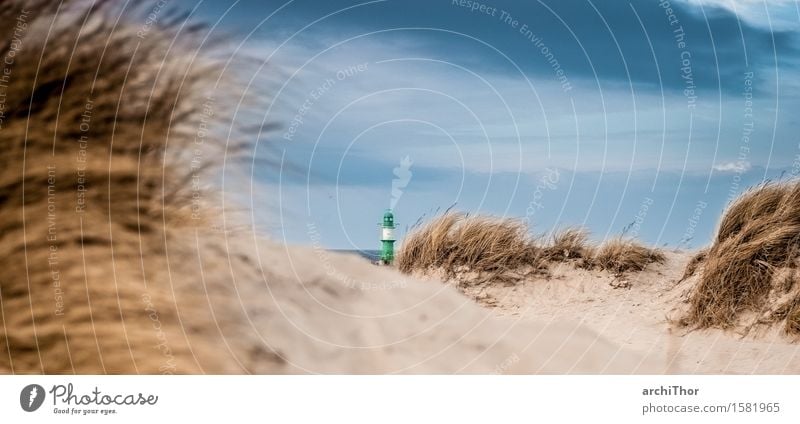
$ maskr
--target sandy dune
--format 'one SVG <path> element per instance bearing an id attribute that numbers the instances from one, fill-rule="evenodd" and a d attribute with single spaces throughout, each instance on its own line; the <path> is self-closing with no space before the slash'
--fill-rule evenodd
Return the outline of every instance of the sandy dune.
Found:
<path id="1" fill-rule="evenodd" d="M 605 340 L 592 331 L 575 323 L 561 322 L 546 323 L 534 320 L 499 317 L 490 310 L 486 310 L 453 288 L 436 281 L 420 281 L 386 267 L 377 267 L 358 257 L 298 247 L 289 248 L 268 242 L 259 242 L 247 237 L 235 237 L 228 240 L 228 255 L 255 257 L 264 273 L 240 268 L 233 270 L 235 291 L 223 294 L 227 303 L 226 320 L 237 322 L 237 331 L 256 335 L 251 342 L 257 345 L 259 340 L 274 353 L 272 365 L 249 371 L 303 373 L 618 373 L 661 371 L 661 364 L 644 361 L 642 355 L 632 354 Z M 201 262 L 226 269 L 228 265 L 209 254 Z M 248 330 L 243 323 L 249 320 L 253 325 Z M 230 337 L 230 329 L 219 335 Z"/>
<path id="2" fill-rule="evenodd" d="M 696 276 L 679 282 L 691 253 L 667 253 L 667 261 L 663 264 L 652 264 L 644 272 L 634 273 L 618 278 L 606 272 L 578 269 L 568 264 L 556 264 L 551 267 L 549 278 L 530 279 L 514 285 L 500 284 L 488 284 L 478 287 L 464 287 L 464 291 L 483 305 L 501 315 L 542 322 L 576 321 L 592 329 L 605 338 L 633 352 L 647 356 L 656 363 L 663 364 L 668 371 L 673 373 L 780 374 L 800 373 L 800 347 L 777 329 L 762 328 L 745 335 L 716 329 L 691 331 L 673 325 L 668 318 L 678 316 L 685 306 L 686 293 L 696 282 Z"/>

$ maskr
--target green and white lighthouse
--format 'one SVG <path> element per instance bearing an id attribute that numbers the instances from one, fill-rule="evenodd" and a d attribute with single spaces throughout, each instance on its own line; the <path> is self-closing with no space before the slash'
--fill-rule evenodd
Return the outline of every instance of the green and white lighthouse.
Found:
<path id="1" fill-rule="evenodd" d="M 380 260 L 382 264 L 391 264 L 394 259 L 394 245 L 395 239 L 394 230 L 395 228 L 394 217 L 391 209 L 387 209 L 384 214 L 381 226 L 381 242 L 382 244 Z"/>

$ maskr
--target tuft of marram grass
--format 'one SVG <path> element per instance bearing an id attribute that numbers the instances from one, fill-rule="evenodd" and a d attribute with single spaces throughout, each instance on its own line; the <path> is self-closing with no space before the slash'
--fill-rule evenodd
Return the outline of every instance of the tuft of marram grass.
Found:
<path id="1" fill-rule="evenodd" d="M 786 320 L 785 329 L 791 333 L 800 333 L 800 308 L 796 307 L 800 300 L 789 291 L 778 297 L 784 305 L 771 304 L 771 293 L 785 290 L 779 287 L 775 271 L 786 268 L 796 268 L 796 261 L 800 247 L 800 180 L 780 183 L 769 183 L 750 190 L 734 202 L 725 213 L 720 224 L 715 243 L 709 248 L 703 263 L 703 271 L 689 298 L 690 309 L 680 322 L 686 325 L 702 328 L 707 327 L 729 328 L 738 325 L 743 312 L 756 312 L 762 315 L 761 322 Z M 763 317 L 765 310 L 769 316 Z"/>
<path id="2" fill-rule="evenodd" d="M 787 316 L 785 325 L 784 329 L 786 333 L 794 335 L 800 334 L 800 304 L 796 304 L 790 311 Z"/>
<path id="3" fill-rule="evenodd" d="M 403 272 L 409 273 L 416 269 L 428 269 L 442 266 L 447 258 L 452 241 L 451 230 L 459 219 L 459 215 L 448 213 L 436 218 L 429 224 L 416 230 L 405 239 L 395 258 L 395 262 L 398 268 Z"/>
<path id="4" fill-rule="evenodd" d="M 551 243 L 543 249 L 543 254 L 545 259 L 551 262 L 565 261 L 572 259 L 580 259 L 584 258 L 591 252 L 591 248 L 588 243 L 589 237 L 589 233 L 585 228 L 570 227 L 555 232 L 552 237 Z"/>
<path id="5" fill-rule="evenodd" d="M 708 254 L 708 249 L 702 249 L 695 254 L 689 261 L 685 267 L 683 275 L 679 281 L 683 281 L 695 275 L 699 269 L 700 269 Z"/>
<path id="6" fill-rule="evenodd" d="M 588 259 L 586 263 L 589 267 L 602 269 L 613 273 L 619 275 L 629 272 L 637 272 L 642 271 L 649 265 L 653 263 L 663 263 L 667 257 L 660 250 L 647 247 L 636 241 L 631 239 L 616 238 L 605 242 L 595 249 Z"/>
<path id="7" fill-rule="evenodd" d="M 470 216 L 459 213 L 447 213 L 436 218 L 406 237 L 396 258 L 396 264 L 402 272 L 410 273 L 415 270 L 441 269 L 451 276 L 461 269 L 483 273 L 499 274 L 527 267 L 537 268 L 540 262 L 538 248 L 528 233 L 527 228 L 522 221 L 486 216 Z"/>
<path id="8" fill-rule="evenodd" d="M 581 228 L 567 228 L 555 233 L 549 243 L 543 246 L 538 244 L 523 221 L 489 216 L 471 216 L 459 213 L 447 213 L 436 218 L 411 232 L 400 247 L 396 259 L 396 265 L 403 272 L 437 270 L 444 271 L 449 278 L 461 271 L 469 271 L 497 276 L 508 272 L 524 275 L 528 272 L 546 269 L 547 263 L 574 261 L 579 266 L 610 271 L 618 275 L 632 271 L 642 271 L 650 264 L 664 261 L 665 257 L 660 251 L 645 246 L 632 240 L 614 239 L 598 247 L 590 244 L 588 231 Z"/>

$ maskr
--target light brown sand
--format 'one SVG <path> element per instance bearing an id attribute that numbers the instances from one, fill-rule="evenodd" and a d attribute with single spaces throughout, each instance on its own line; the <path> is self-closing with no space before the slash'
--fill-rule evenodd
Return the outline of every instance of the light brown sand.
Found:
<path id="1" fill-rule="evenodd" d="M 391 268 L 374 266 L 360 258 L 305 248 L 289 248 L 265 243 L 259 249 L 260 257 L 281 262 L 267 277 L 269 295 L 252 293 L 265 301 L 261 307 L 271 318 L 268 325 L 259 329 L 272 348 L 284 355 L 287 362 L 283 372 L 381 373 L 610 373 L 663 372 L 662 365 L 644 360 L 642 355 L 630 353 L 576 322 L 535 320 L 496 315 L 495 311 L 483 308 L 455 289 L 434 280 L 421 280 L 404 275 Z"/>
<path id="2" fill-rule="evenodd" d="M 670 323 L 667 317 L 677 317 L 685 305 L 684 300 L 696 277 L 679 282 L 685 266 L 691 255 L 686 253 L 669 253 L 665 264 L 649 266 L 645 271 L 618 278 L 606 272 L 578 269 L 568 264 L 559 264 L 551 268 L 549 277 L 531 279 L 515 284 L 486 284 L 482 286 L 464 288 L 466 294 L 498 314 L 540 322 L 576 321 L 626 349 L 645 356 L 667 368 L 669 372 L 684 373 L 715 373 L 738 374 L 760 373 L 775 374 L 800 373 L 800 343 L 793 343 L 777 329 L 761 329 L 745 335 L 730 331 L 714 330 L 688 331 Z"/>
<path id="3" fill-rule="evenodd" d="M 175 231 L 169 233 L 169 254 L 138 257 L 119 253 L 124 244 L 117 245 L 118 256 L 112 262 L 103 246 L 66 246 L 60 250 L 62 278 L 85 283 L 65 289 L 66 315 L 55 318 L 46 274 L 36 274 L 33 296 L 13 295 L 15 287 L 24 287 L 24 279 L 10 280 L 17 285 L 2 286 L 4 319 L 0 324 L 0 373 L 163 373 L 310 373 L 363 374 L 402 373 L 448 374 L 453 373 L 662 373 L 664 364 L 648 361 L 575 322 L 499 316 L 453 288 L 433 280 L 425 281 L 406 276 L 388 267 L 378 267 L 359 257 L 299 247 L 288 247 L 243 234 L 226 236 L 206 231 L 201 234 Z M 85 253 L 90 259 L 85 270 L 77 260 L 65 260 Z M 32 263 L 41 264 L 42 250 L 29 253 Z M 141 259 L 147 264 L 147 286 L 140 274 Z M 35 333 L 30 317 L 32 304 L 37 316 Z M 5 276 L 16 269 L 0 271 Z"/>

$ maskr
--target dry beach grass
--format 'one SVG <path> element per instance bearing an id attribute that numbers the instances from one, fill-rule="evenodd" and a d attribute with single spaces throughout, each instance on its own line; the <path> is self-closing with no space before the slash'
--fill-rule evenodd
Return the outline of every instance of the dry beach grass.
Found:
<path id="1" fill-rule="evenodd" d="M 496 275 L 525 268 L 539 269 L 542 264 L 542 252 L 529 235 L 527 228 L 522 221 L 485 216 L 473 216 L 457 213 L 445 213 L 416 229 L 404 239 L 402 246 L 398 251 L 396 265 L 403 272 L 409 273 L 415 270 L 440 269 L 451 275 L 461 269 L 478 272 L 482 274 Z"/>
<path id="2" fill-rule="evenodd" d="M 566 228 L 553 234 L 549 243 L 542 243 L 543 237 L 533 237 L 523 221 L 509 218 L 447 212 L 416 228 L 405 237 L 397 255 L 397 266 L 402 272 L 409 273 L 416 271 L 436 270 L 451 278 L 461 271 L 476 273 L 482 280 L 487 275 L 495 278 L 514 273 L 521 278 L 546 269 L 549 264 L 560 262 L 573 262 L 580 267 L 608 271 L 618 275 L 633 271 L 642 271 L 650 264 L 663 262 L 665 257 L 658 249 L 650 248 L 632 239 L 614 238 L 598 245 L 590 243 L 588 231 L 580 228 Z"/>
<path id="3" fill-rule="evenodd" d="M 724 214 L 714 243 L 706 252 L 702 252 L 688 267 L 687 276 L 699 271 L 699 281 L 690 298 L 691 308 L 681 322 L 687 326 L 732 328 L 740 325 L 763 324 L 783 321 L 785 330 L 796 335 L 800 322 L 800 287 L 797 283 L 798 250 L 800 246 L 800 181 L 776 183 L 768 183 L 750 190 L 734 202 Z M 754 315 L 743 321 L 743 315 Z"/>

